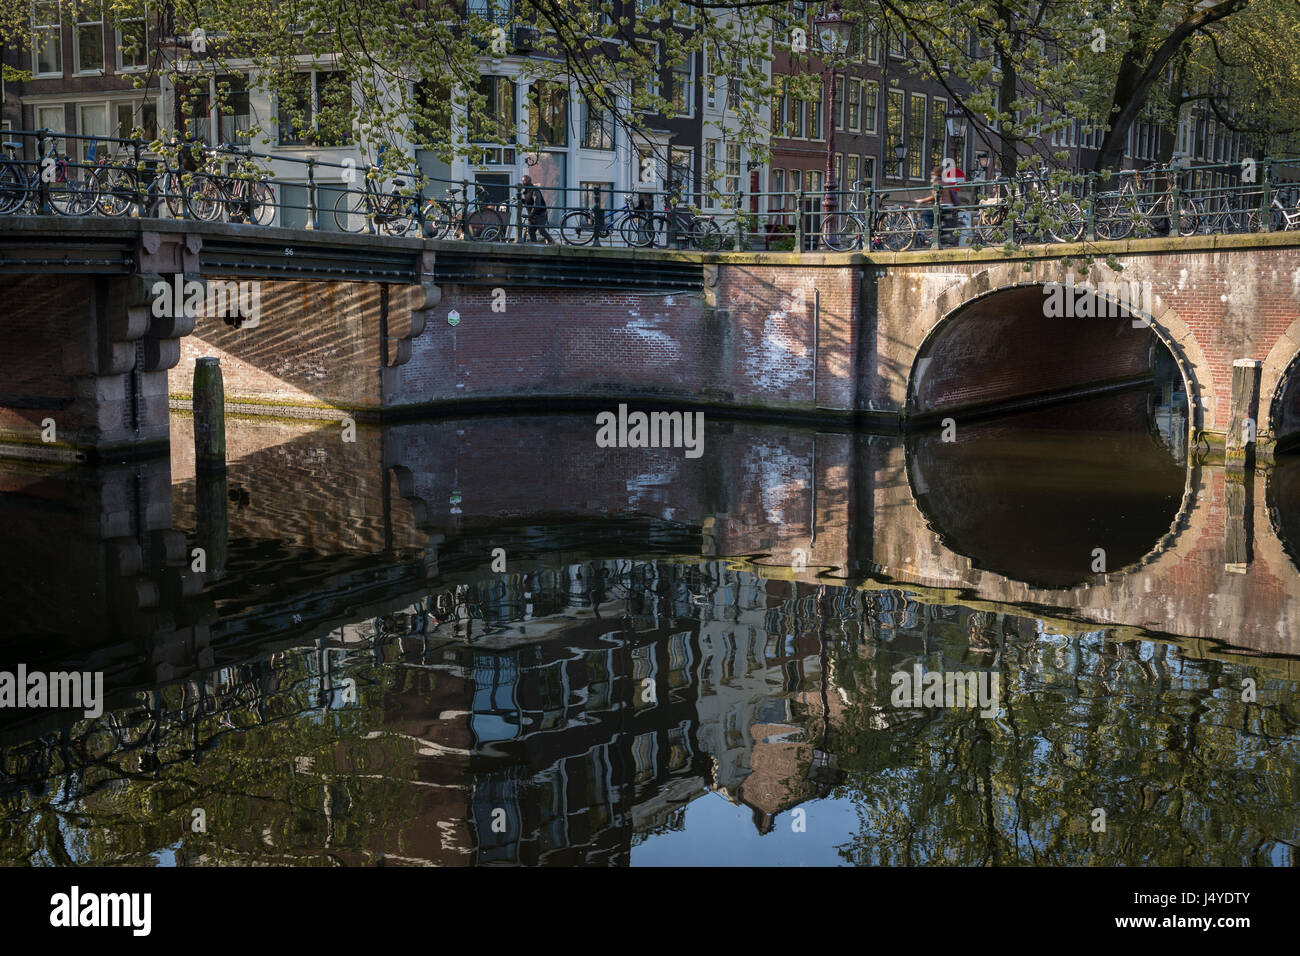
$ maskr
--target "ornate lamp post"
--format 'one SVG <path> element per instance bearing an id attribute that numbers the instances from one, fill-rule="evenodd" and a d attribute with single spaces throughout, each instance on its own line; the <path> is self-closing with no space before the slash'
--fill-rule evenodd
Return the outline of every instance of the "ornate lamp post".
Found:
<path id="1" fill-rule="evenodd" d="M 822 54 L 829 66 L 826 98 L 829 106 L 826 122 L 827 143 L 826 166 L 822 206 L 824 217 L 829 218 L 839 208 L 836 193 L 838 187 L 834 166 L 834 141 L 836 110 L 835 96 L 837 79 L 837 70 L 833 63 L 847 46 L 854 25 L 843 20 L 838 0 L 833 0 L 826 14 L 814 21 L 821 43 Z"/>
<path id="2" fill-rule="evenodd" d="M 900 138 L 895 144 L 893 149 L 897 162 L 898 169 L 896 178 L 903 179 L 904 167 L 904 163 L 908 155 L 908 147 L 906 141 Z"/>
<path id="3" fill-rule="evenodd" d="M 962 143 L 961 153 L 964 153 L 965 140 L 967 129 L 967 118 L 963 111 L 955 109 L 945 112 L 947 142 L 945 142 L 944 158 L 948 157 L 949 141 Z M 964 156 L 954 157 L 954 171 L 963 169 Z"/>

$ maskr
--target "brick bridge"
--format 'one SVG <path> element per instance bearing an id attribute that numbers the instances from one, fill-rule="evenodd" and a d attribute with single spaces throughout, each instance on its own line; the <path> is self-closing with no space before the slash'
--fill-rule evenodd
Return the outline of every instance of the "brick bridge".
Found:
<path id="1" fill-rule="evenodd" d="M 221 357 L 230 409 L 292 416 L 384 420 L 506 406 L 609 405 L 613 399 L 887 427 L 1036 406 L 1149 378 L 1158 355 L 1167 349 L 1182 380 L 1190 439 L 1234 443 L 1246 418 L 1257 422 L 1259 454 L 1300 439 L 1300 390 L 1292 386 L 1300 342 L 1300 239 L 1293 233 L 1182 237 L 1031 249 L 1018 254 L 970 249 L 894 254 L 716 254 L 469 244 L 184 222 L 0 218 L 0 283 L 8 306 L 0 318 L 0 436 L 9 452 L 32 456 L 100 456 L 164 445 L 168 436 L 168 401 L 186 405 L 195 357 Z M 195 317 L 155 318 L 149 292 L 154 280 L 174 275 L 260 282 L 260 319 L 245 326 L 201 307 Z M 1137 282 L 1145 294 L 1132 311 L 1151 325 L 1128 318 L 1047 318 L 1043 309 L 1045 285 L 1068 278 L 1070 254 L 1111 257 L 1119 273 L 1098 258 L 1078 283 Z"/>

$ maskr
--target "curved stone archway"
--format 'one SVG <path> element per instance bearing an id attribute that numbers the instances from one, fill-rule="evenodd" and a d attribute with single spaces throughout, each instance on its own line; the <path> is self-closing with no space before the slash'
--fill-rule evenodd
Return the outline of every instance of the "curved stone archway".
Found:
<path id="1" fill-rule="evenodd" d="M 1261 368 L 1259 421 L 1276 444 L 1276 450 L 1284 452 L 1300 447 L 1300 319 L 1296 319 L 1272 346 Z"/>
<path id="2" fill-rule="evenodd" d="M 969 381 L 944 398 L 955 408 L 996 407 L 998 403 L 1021 398 L 1030 404 L 1076 388 L 1084 392 L 1090 384 L 1118 383 L 1137 374 L 1149 348 L 1147 332 L 1166 349 L 1178 368 L 1188 403 L 1189 431 L 1195 436 L 1214 415 L 1216 393 L 1209 361 L 1186 322 L 1156 296 L 1148 310 L 1118 301 L 1114 296 L 1098 294 L 1117 318 L 1047 318 L 1042 305 L 1051 284 L 1058 282 L 1059 269 L 1046 279 L 1047 270 L 1040 265 L 1028 278 L 1010 271 L 1007 265 L 978 272 L 938 295 L 933 312 L 939 319 L 927 330 L 916 351 L 906 386 L 906 417 L 914 421 L 939 415 L 933 372 L 944 362 L 966 364 L 966 370 L 948 370 L 949 381 L 964 375 Z M 1036 357 L 1023 376 L 996 362 L 1020 360 L 1012 352 Z M 1118 356 L 1107 336 L 1127 336 L 1127 364 L 1115 361 Z M 1005 335 L 1018 319 L 1023 340 L 1018 342 Z M 960 330 L 956 323 L 983 318 L 982 326 Z M 1066 322 L 1070 335 L 1058 335 L 1062 328 L 1046 324 Z M 977 375 L 985 380 L 984 389 L 974 386 Z M 1099 275 L 1094 287 L 1106 288 Z M 1145 321 L 1146 325 L 1134 328 L 1133 320 Z M 1019 314 L 1007 317 L 1008 310 L 1018 310 Z M 1078 363 L 1080 355 L 1091 361 Z M 1003 382 L 989 381 L 1001 375 Z"/>

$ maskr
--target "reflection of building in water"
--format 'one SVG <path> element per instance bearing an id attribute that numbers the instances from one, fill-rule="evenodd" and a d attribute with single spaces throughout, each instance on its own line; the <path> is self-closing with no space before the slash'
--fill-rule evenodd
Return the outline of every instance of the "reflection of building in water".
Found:
<path id="1" fill-rule="evenodd" d="M 723 565 L 609 563 L 569 569 L 545 582 L 516 580 L 512 588 L 530 587 L 528 603 L 561 608 L 549 617 L 500 625 L 471 645 L 455 649 L 474 690 L 468 720 L 475 859 L 480 862 L 538 863 L 627 862 L 632 844 L 651 831 L 680 828 L 685 804 L 711 790 L 753 809 L 757 827 L 766 832 L 777 812 L 810 797 L 801 773 L 811 755 L 810 714 L 821 732 L 816 608 L 808 597 L 790 598 L 791 585 L 729 570 Z M 578 602 L 578 571 L 588 578 L 609 586 L 605 604 Z M 489 584 L 499 612 L 507 597 L 500 584 Z M 618 583 L 629 575 L 645 587 L 624 590 Z"/>

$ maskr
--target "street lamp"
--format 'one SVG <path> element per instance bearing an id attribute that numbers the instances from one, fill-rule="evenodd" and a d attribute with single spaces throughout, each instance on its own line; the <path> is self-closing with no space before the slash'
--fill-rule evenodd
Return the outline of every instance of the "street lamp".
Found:
<path id="1" fill-rule="evenodd" d="M 829 218 L 836 210 L 838 205 L 836 193 L 838 188 L 834 166 L 834 140 L 836 109 L 835 97 L 837 78 L 837 72 L 834 61 L 847 47 L 853 27 L 852 23 L 844 21 L 838 0 L 833 0 L 827 14 L 814 20 L 821 43 L 822 54 L 829 65 L 827 89 L 828 112 L 826 119 L 827 144 L 826 169 L 822 206 L 825 219 Z"/>
<path id="2" fill-rule="evenodd" d="M 944 159 L 949 157 L 949 141 L 961 141 L 963 146 L 962 150 L 964 154 L 964 145 L 967 128 L 967 119 L 963 110 L 954 109 L 945 112 L 946 128 L 946 135 L 944 151 Z M 954 158 L 954 169 L 962 169 L 964 157 Z"/>

